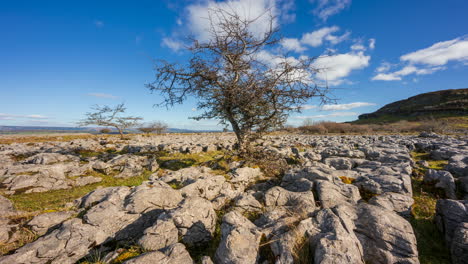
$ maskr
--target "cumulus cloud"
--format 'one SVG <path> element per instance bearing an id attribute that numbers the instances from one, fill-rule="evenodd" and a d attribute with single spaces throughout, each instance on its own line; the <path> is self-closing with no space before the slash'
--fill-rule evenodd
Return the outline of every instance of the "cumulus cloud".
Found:
<path id="1" fill-rule="evenodd" d="M 321 69 L 317 77 L 322 80 L 327 81 L 332 85 L 338 85 L 344 82 L 343 78 L 348 76 L 353 70 L 357 70 L 362 69 L 368 66 L 370 60 L 370 56 L 366 55 L 361 51 L 357 52 L 351 52 L 340 54 L 336 54 L 328 56 L 324 56 L 319 58 L 314 62 L 314 66 Z"/>
<path id="2" fill-rule="evenodd" d="M 306 46 L 313 47 L 318 47 L 327 43 L 331 45 L 335 45 L 348 39 L 350 35 L 350 32 L 346 32 L 340 35 L 335 33 L 341 29 L 337 26 L 333 26 L 331 27 L 324 27 L 314 31 L 308 33 L 304 33 L 300 39 L 296 38 L 283 38 L 280 42 L 281 46 L 282 44 L 283 49 L 297 52 L 301 52 L 306 50 Z"/>
<path id="3" fill-rule="evenodd" d="M 229 0 L 222 2 L 218 2 L 211 0 L 200 3 L 191 5 L 187 7 L 187 24 L 189 27 L 191 32 L 195 35 L 196 39 L 202 42 L 207 41 L 211 38 L 209 28 L 210 30 L 210 10 L 222 9 L 235 12 L 241 16 L 241 19 L 252 20 L 256 19 L 254 23 L 252 23 L 249 29 L 254 35 L 261 36 L 270 29 L 270 17 L 267 15 L 270 11 L 272 15 L 277 15 L 278 13 L 276 1 L 270 0 Z M 272 26 L 277 26 L 278 22 L 275 18 Z M 215 27 L 217 18 L 213 17 Z"/>
<path id="4" fill-rule="evenodd" d="M 427 75 L 439 71 L 447 69 L 445 65 L 452 61 L 463 63 L 465 64 L 468 60 L 468 37 L 461 37 L 452 40 L 439 42 L 427 48 L 415 51 L 401 56 L 400 60 L 404 65 L 399 71 L 389 72 L 390 68 L 390 64 L 383 64 L 375 71 L 379 72 L 371 80 L 394 81 L 402 80 L 402 77 L 413 74 L 418 75 Z"/>
<path id="5" fill-rule="evenodd" d="M 354 112 L 333 112 L 335 113 L 317 115 L 305 116 L 296 116 L 292 118 L 301 119 L 314 119 L 319 118 L 338 117 L 355 116 L 359 115 L 358 113 Z"/>
<path id="6" fill-rule="evenodd" d="M 312 2 L 316 2 L 317 4 L 316 8 L 312 12 L 319 17 L 322 21 L 326 21 L 330 16 L 337 14 L 343 10 L 351 5 L 351 0 L 312 0 Z"/>
<path id="7" fill-rule="evenodd" d="M 325 27 L 315 31 L 308 33 L 304 34 L 301 39 L 301 43 L 314 47 L 316 47 L 320 46 L 326 41 L 334 45 L 339 43 L 345 40 L 349 37 L 349 32 L 344 33 L 343 35 L 339 36 L 332 34 L 340 30 L 340 28 L 336 26 L 331 26 L 333 27 Z"/>
<path id="8" fill-rule="evenodd" d="M 294 38 L 282 38 L 280 42 L 281 45 L 285 50 L 298 52 L 298 53 L 303 51 L 307 49 L 306 48 L 302 46 L 302 45 L 298 39 Z"/>
<path id="9" fill-rule="evenodd" d="M 113 99 L 117 99 L 120 97 L 109 94 L 103 93 L 88 93 L 87 95 L 89 96 L 101 98 Z"/>
<path id="10" fill-rule="evenodd" d="M 163 38 L 162 41 L 161 45 L 169 48 L 175 52 L 177 52 L 183 48 L 184 47 L 183 43 L 177 40 L 175 40 L 171 38 Z"/>
<path id="11" fill-rule="evenodd" d="M 468 61 L 468 37 L 462 37 L 451 40 L 440 42 L 434 44 L 428 48 L 423 49 L 413 52 L 404 55 L 400 57 L 401 61 L 405 61 L 411 63 L 416 63 L 437 66 L 445 65 L 450 61 L 459 61 L 464 62 Z"/>

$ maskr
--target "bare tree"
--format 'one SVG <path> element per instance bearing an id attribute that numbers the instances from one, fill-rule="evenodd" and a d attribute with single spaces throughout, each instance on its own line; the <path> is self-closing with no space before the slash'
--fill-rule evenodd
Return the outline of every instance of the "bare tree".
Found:
<path id="1" fill-rule="evenodd" d="M 168 126 L 166 123 L 159 121 L 154 121 L 156 122 L 152 122 L 144 126 L 138 128 L 141 132 L 150 134 L 148 133 L 156 132 L 157 134 L 161 134 L 167 130 Z"/>
<path id="2" fill-rule="evenodd" d="M 116 128 L 119 132 L 123 139 L 123 130 L 136 126 L 141 119 L 141 117 L 125 116 L 121 116 L 126 110 L 126 109 L 123 103 L 114 107 L 104 106 L 100 106 L 96 105 L 91 108 L 95 111 L 86 113 L 86 118 L 77 123 L 81 126 L 93 125 L 102 126 L 112 127 Z"/>
<path id="3" fill-rule="evenodd" d="M 313 65 L 314 58 L 303 56 L 298 58 L 288 57 L 284 55 L 273 55 L 268 52 L 278 44 L 277 30 L 274 26 L 274 18 L 269 11 L 261 16 L 269 16 L 269 27 L 264 33 L 258 34 L 251 31 L 259 17 L 252 19 L 244 18 L 234 10 L 210 9 L 208 18 L 211 26 L 208 30 L 211 36 L 210 40 L 202 42 L 193 39 L 193 44 L 188 50 L 193 54 L 186 66 L 161 60 L 155 62 L 155 81 L 146 85 L 150 90 L 160 92 L 164 97 L 164 101 L 159 104 L 167 107 L 181 103 L 188 97 L 194 97 L 198 99 L 197 109 L 204 111 L 201 115 L 192 118 L 197 120 L 204 119 L 218 119 L 222 125 L 230 124 L 236 135 L 239 147 L 243 151 L 247 150 L 252 141 L 271 129 L 279 127 L 284 123 L 291 111 L 300 111 L 300 106 L 313 97 L 317 97 L 324 101 L 328 100 L 327 95 L 328 88 L 317 84 L 314 77 L 318 70 Z M 270 56 L 268 60 L 264 59 L 266 54 Z"/>

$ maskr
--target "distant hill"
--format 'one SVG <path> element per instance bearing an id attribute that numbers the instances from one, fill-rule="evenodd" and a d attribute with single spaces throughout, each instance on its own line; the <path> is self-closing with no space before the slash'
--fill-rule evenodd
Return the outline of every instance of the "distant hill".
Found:
<path id="1" fill-rule="evenodd" d="M 468 88 L 458 89 L 443 90 L 416 95 L 407 99 L 394 102 L 386 105 L 374 112 L 360 115 L 359 117 L 358 123 L 368 123 L 365 121 L 380 120 L 399 120 L 404 119 L 409 120 L 426 116 L 431 116 L 435 117 L 444 116 L 461 116 L 468 115 Z"/>
<path id="2" fill-rule="evenodd" d="M 56 127 L 34 126 L 0 126 L 0 134 L 6 134 L 29 133 L 90 133 L 95 134 L 93 133 L 98 133 L 101 128 L 91 127 Z M 173 128 L 169 128 L 168 131 L 170 133 L 189 133 L 212 132 L 219 132 L 221 131 L 209 130 L 194 130 Z M 129 132 L 134 133 L 141 133 L 136 130 L 129 130 Z M 113 129 L 114 132 L 117 133 L 117 130 Z"/>

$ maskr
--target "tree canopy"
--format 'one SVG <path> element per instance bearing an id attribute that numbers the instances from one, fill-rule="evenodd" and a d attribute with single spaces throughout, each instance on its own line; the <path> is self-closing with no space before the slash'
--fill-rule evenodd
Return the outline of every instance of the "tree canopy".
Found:
<path id="1" fill-rule="evenodd" d="M 106 106 L 102 106 L 96 105 L 92 107 L 92 112 L 86 113 L 86 118 L 82 120 L 77 123 L 81 126 L 94 125 L 100 126 L 113 127 L 117 129 L 123 138 L 123 130 L 136 126 L 143 118 L 139 117 L 129 116 L 121 116 L 127 110 L 122 102 L 114 107 Z"/>
<path id="2" fill-rule="evenodd" d="M 245 18 L 235 11 L 218 8 L 210 10 L 208 19 L 211 25 L 207 29 L 211 37 L 208 41 L 199 41 L 192 38 L 192 44 L 188 49 L 192 56 L 185 65 L 160 60 L 155 62 L 155 81 L 146 85 L 150 90 L 160 92 L 165 99 L 159 104 L 167 107 L 182 103 L 189 97 L 194 97 L 198 100 L 197 109 L 202 110 L 201 114 L 192 118 L 197 120 L 204 119 L 218 119 L 222 125 L 230 124 L 237 137 L 238 144 L 241 149 L 246 149 L 252 141 L 271 129 L 280 127 L 285 123 L 291 111 L 300 111 L 300 106 L 313 97 L 317 97 L 323 101 L 327 101 L 327 87 L 316 84 L 314 77 L 319 70 L 312 65 L 315 58 L 303 56 L 297 58 L 285 55 L 274 55 L 268 51 L 277 47 L 279 41 L 278 30 L 274 25 L 274 18 L 269 11 L 261 16 L 268 16 L 269 26 L 265 32 L 260 33 L 253 33 L 251 29 L 260 17 L 252 18 Z"/>

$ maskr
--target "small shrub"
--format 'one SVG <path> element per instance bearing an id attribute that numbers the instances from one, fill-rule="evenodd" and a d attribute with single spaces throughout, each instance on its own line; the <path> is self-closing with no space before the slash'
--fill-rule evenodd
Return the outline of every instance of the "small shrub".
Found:
<path id="1" fill-rule="evenodd" d="M 112 130 L 108 128 L 102 128 L 104 129 L 100 129 L 99 132 L 102 134 L 108 134 L 112 132 Z"/>

